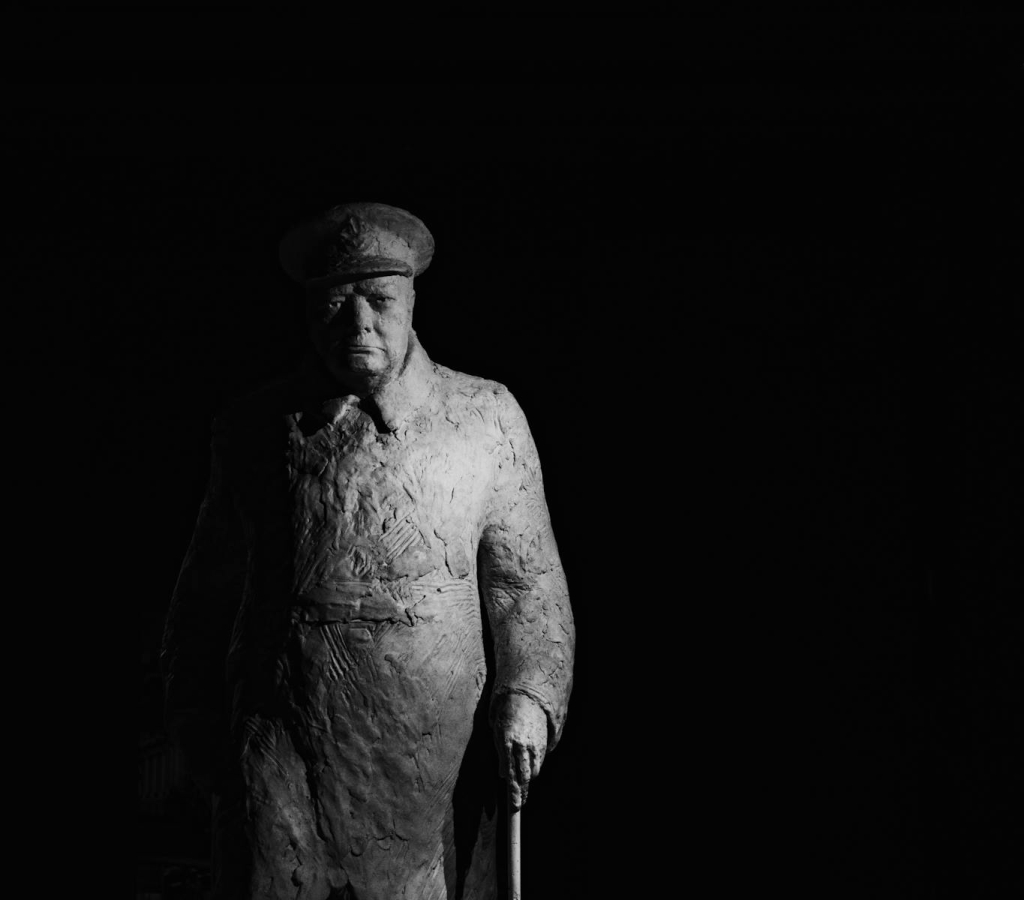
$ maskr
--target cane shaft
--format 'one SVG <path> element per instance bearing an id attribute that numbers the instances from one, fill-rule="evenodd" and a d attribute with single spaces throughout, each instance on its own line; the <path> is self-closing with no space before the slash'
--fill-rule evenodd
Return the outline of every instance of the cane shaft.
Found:
<path id="1" fill-rule="evenodd" d="M 508 849 L 509 900 L 521 900 L 521 810 L 514 809 L 510 804 L 509 810 Z"/>

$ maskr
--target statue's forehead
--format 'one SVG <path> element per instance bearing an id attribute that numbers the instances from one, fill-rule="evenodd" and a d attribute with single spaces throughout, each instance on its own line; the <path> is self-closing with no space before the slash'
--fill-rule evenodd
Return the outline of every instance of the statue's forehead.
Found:
<path id="1" fill-rule="evenodd" d="M 389 274 L 336 285 L 329 288 L 330 294 L 368 294 L 378 292 L 384 292 L 393 294 L 401 292 L 412 284 L 413 279 L 402 275 Z"/>

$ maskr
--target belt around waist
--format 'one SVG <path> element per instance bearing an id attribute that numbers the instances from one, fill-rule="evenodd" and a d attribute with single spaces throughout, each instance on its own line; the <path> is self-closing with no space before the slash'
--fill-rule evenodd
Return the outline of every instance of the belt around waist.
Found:
<path id="1" fill-rule="evenodd" d="M 412 625 L 418 620 L 429 620 L 444 607 L 469 605 L 477 609 L 478 596 L 475 584 L 462 580 L 441 580 L 434 578 L 396 585 L 390 590 L 368 583 L 330 583 L 318 586 L 297 597 L 301 619 L 308 623 L 348 623 L 401 622 Z"/>

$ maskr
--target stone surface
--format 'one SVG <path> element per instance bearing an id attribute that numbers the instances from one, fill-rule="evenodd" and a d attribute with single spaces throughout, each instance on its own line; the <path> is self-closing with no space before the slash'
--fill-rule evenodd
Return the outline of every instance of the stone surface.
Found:
<path id="1" fill-rule="evenodd" d="M 562 732 L 572 680 L 574 630 L 565 579 L 546 507 L 539 459 L 523 412 L 505 386 L 433 363 L 412 332 L 413 278 L 348 260 L 360 280 L 309 287 L 308 312 L 313 351 L 299 372 L 232 405 L 215 422 L 209 487 L 172 601 L 163 647 L 168 719 L 198 780 L 208 786 L 214 798 L 216 895 L 223 898 L 481 898 L 495 896 L 496 771 L 508 778 L 517 805 Z M 377 254 L 398 241 L 352 243 L 354 253 Z"/>

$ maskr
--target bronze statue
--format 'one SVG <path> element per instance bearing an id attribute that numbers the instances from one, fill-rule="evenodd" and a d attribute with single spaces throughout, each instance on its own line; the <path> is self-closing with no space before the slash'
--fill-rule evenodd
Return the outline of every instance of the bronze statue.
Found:
<path id="1" fill-rule="evenodd" d="M 312 351 L 299 372 L 232 405 L 214 423 L 210 482 L 172 600 L 162 651 L 169 726 L 214 802 L 215 897 L 278 900 L 484 898 L 496 896 L 493 786 L 473 784 L 474 720 L 489 720 L 501 765 L 517 808 L 562 731 L 572 679 L 574 629 L 564 574 L 550 525 L 537 452 L 523 412 L 505 386 L 432 363 L 413 332 L 414 281 L 429 265 L 434 242 L 424 223 L 406 211 L 374 202 L 342 205 L 293 230 L 280 245 L 283 266 L 305 289 Z"/>

